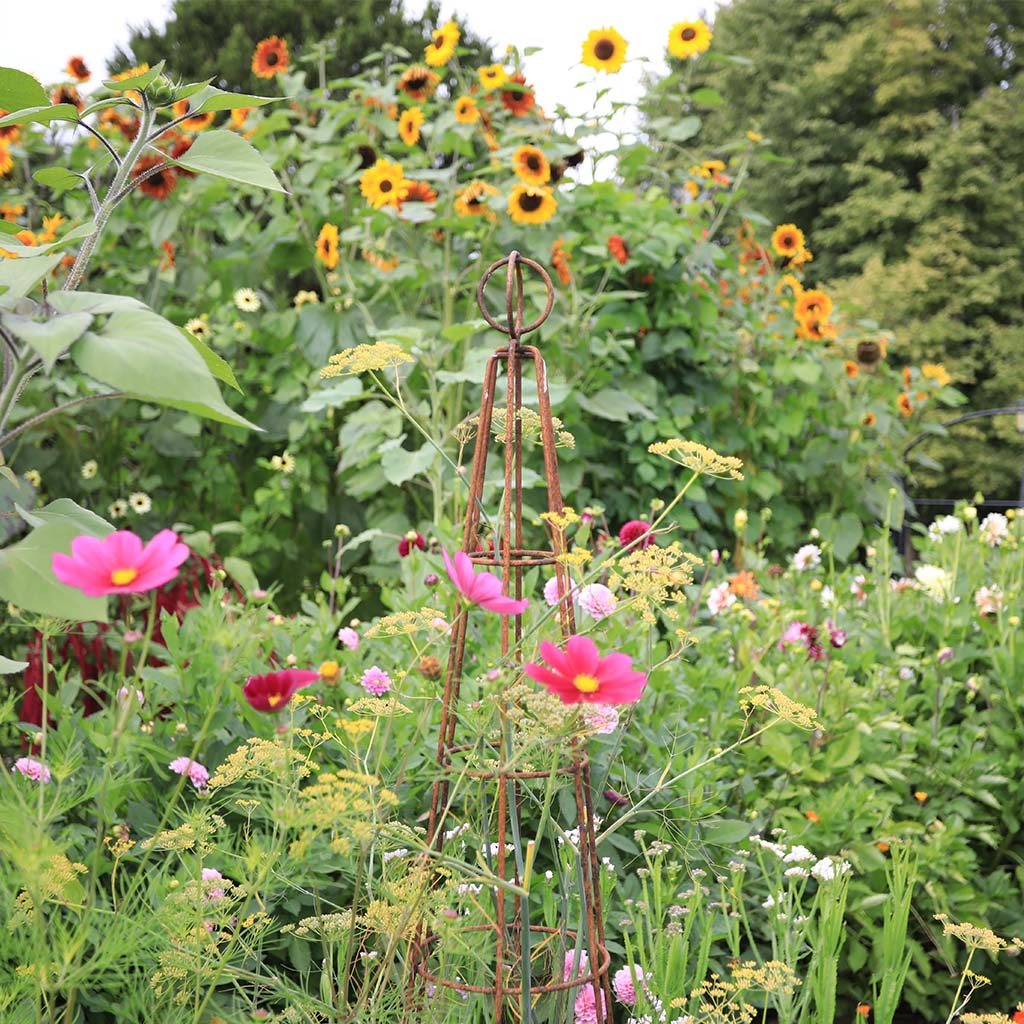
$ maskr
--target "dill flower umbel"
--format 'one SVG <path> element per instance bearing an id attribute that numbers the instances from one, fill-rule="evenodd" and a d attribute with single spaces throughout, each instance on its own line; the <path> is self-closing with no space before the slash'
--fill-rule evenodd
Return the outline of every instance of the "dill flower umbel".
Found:
<path id="1" fill-rule="evenodd" d="M 743 461 L 736 457 L 721 455 L 712 449 L 697 442 L 687 441 L 677 438 L 671 438 L 665 441 L 652 443 L 648 448 L 649 452 L 666 458 L 675 463 L 694 472 L 719 478 L 743 479 L 742 469 Z"/>
<path id="2" fill-rule="evenodd" d="M 245 287 L 239 289 L 234 292 L 233 299 L 234 304 L 240 311 L 247 312 L 254 312 L 259 310 L 262 305 L 261 299 L 253 289 Z"/>
<path id="3" fill-rule="evenodd" d="M 608 27 L 591 31 L 583 44 L 581 61 L 584 65 L 606 73 L 615 73 L 620 70 L 626 58 L 627 42 L 614 28 Z"/>
<path id="4" fill-rule="evenodd" d="M 360 344 L 329 357 L 328 365 L 320 370 L 320 378 L 326 378 L 378 371 L 414 362 L 413 358 L 394 342 L 379 341 L 372 344 Z"/>

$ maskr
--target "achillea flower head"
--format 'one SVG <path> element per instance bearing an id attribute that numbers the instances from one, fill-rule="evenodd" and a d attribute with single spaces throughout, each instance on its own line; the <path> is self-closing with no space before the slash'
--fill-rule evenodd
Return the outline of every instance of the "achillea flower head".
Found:
<path id="1" fill-rule="evenodd" d="M 50 782 L 52 777 L 50 769 L 40 762 L 32 758 L 26 757 L 21 757 L 16 760 L 12 769 L 25 777 L 46 784 Z"/>
<path id="2" fill-rule="evenodd" d="M 596 620 L 600 620 L 614 613 L 617 607 L 618 601 L 609 588 L 599 583 L 585 585 L 579 592 L 578 598 L 579 606 Z"/>
<path id="3" fill-rule="evenodd" d="M 392 684 L 391 678 L 386 671 L 375 665 L 366 670 L 363 674 L 360 681 L 366 692 L 377 698 L 390 691 Z"/>
<path id="4" fill-rule="evenodd" d="M 148 592 L 177 577 L 180 565 L 189 557 L 189 550 L 172 530 L 161 530 L 147 545 L 131 531 L 117 531 L 101 539 L 87 535 L 80 535 L 71 541 L 71 554 L 53 553 L 51 570 L 60 582 L 78 588 L 89 597 Z"/>
<path id="5" fill-rule="evenodd" d="M 649 532 L 651 528 L 650 524 L 643 520 L 629 520 L 621 527 L 619 533 L 619 541 L 624 549 L 632 545 L 632 549 L 645 549 L 654 542 L 654 538 Z M 638 538 L 643 538 L 637 544 Z"/>
<path id="6" fill-rule="evenodd" d="M 206 787 L 210 777 L 208 770 L 198 762 L 193 761 L 183 755 L 169 763 L 168 768 L 179 775 L 187 775 L 195 788 L 200 790 Z"/>
<path id="7" fill-rule="evenodd" d="M 250 705 L 256 710 L 269 713 L 278 712 L 284 708 L 299 689 L 319 679 L 321 675 L 315 671 L 291 669 L 248 677 L 242 693 Z"/>
<path id="8" fill-rule="evenodd" d="M 524 666 L 524 673 L 546 687 L 565 703 L 582 702 L 617 705 L 637 702 L 647 684 L 646 674 L 632 670 L 632 661 L 627 655 L 616 652 L 601 658 L 595 643 L 589 637 L 571 636 L 563 650 L 548 642 L 541 642 L 540 652 L 547 666 L 531 662 Z"/>
<path id="9" fill-rule="evenodd" d="M 455 552 L 454 558 L 450 557 L 447 550 L 441 549 L 448 575 L 463 599 L 469 603 L 478 605 L 486 610 L 505 615 L 520 614 L 525 610 L 529 603 L 527 599 L 516 600 L 502 595 L 502 582 L 495 576 L 486 572 L 476 573 L 471 560 L 468 555 L 460 551 Z"/>

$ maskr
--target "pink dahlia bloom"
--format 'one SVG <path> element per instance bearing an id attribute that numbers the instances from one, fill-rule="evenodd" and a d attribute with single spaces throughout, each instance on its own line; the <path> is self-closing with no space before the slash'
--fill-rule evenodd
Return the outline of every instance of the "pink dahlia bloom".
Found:
<path id="1" fill-rule="evenodd" d="M 631 545 L 636 549 L 644 549 L 654 542 L 654 538 L 648 534 L 651 528 L 650 524 L 643 520 L 632 520 L 627 522 L 620 528 L 619 535 L 620 543 L 624 548 Z M 637 544 L 638 538 L 643 538 Z"/>
<path id="2" fill-rule="evenodd" d="M 25 777 L 46 784 L 50 782 L 52 777 L 49 768 L 33 758 L 25 757 L 21 757 L 16 760 L 13 769 Z"/>
<path id="3" fill-rule="evenodd" d="M 319 673 L 311 670 L 288 669 L 281 671 L 248 677 L 242 693 L 251 706 L 256 710 L 264 712 L 277 712 L 287 705 L 297 690 L 319 679 Z"/>
<path id="4" fill-rule="evenodd" d="M 632 974 L 629 966 L 625 966 L 616 972 L 612 980 L 612 989 L 617 999 L 626 1006 L 631 1006 L 635 1004 L 637 995 L 636 990 L 643 987 L 644 975 L 643 970 L 637 965 L 633 965 Z"/>
<path id="5" fill-rule="evenodd" d="M 577 995 L 574 1004 L 574 1024 L 598 1024 L 597 1003 L 595 999 L 592 983 L 587 983 L 582 986 Z M 605 996 L 602 990 L 600 994 L 601 1008 L 600 1020 L 608 1020 Z"/>
<path id="6" fill-rule="evenodd" d="M 646 674 L 632 670 L 632 661 L 627 655 L 616 652 L 601 658 L 595 643 L 589 637 L 571 636 L 563 650 L 548 642 L 541 642 L 540 653 L 550 668 L 534 663 L 527 663 L 524 667 L 525 673 L 557 695 L 565 703 L 622 704 L 633 703 L 639 699 L 647 683 Z"/>
<path id="7" fill-rule="evenodd" d="M 203 789 L 208 783 L 210 776 L 208 770 L 199 763 L 191 760 L 187 757 L 183 756 L 175 759 L 169 763 L 168 768 L 179 775 L 187 775 L 196 789 Z"/>
<path id="8" fill-rule="evenodd" d="M 161 530 L 147 545 L 131 531 L 117 531 L 101 539 L 87 535 L 80 535 L 71 541 L 71 554 L 54 553 L 52 557 L 52 572 L 63 583 L 77 588 L 91 598 L 115 594 L 148 592 L 175 578 L 181 565 L 189 556 L 189 550 L 172 530 Z"/>
<path id="9" fill-rule="evenodd" d="M 476 604 L 487 610 L 506 615 L 521 614 L 528 605 L 528 599 L 517 600 L 502 595 L 502 582 L 495 576 L 486 572 L 475 573 L 471 559 L 463 551 L 455 552 L 454 559 L 450 558 L 446 550 L 442 550 L 447 573 L 461 596 L 469 603 Z"/>
<path id="10" fill-rule="evenodd" d="M 574 977 L 578 979 L 584 976 L 587 972 L 589 960 L 587 952 L 583 950 L 579 951 L 575 974 L 573 972 L 573 965 L 577 958 L 577 954 L 575 950 L 567 950 L 564 955 L 563 980 L 567 981 Z"/>

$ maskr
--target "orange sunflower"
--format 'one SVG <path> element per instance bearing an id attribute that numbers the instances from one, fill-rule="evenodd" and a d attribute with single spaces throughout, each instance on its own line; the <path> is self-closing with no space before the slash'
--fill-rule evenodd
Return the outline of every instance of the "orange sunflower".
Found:
<path id="1" fill-rule="evenodd" d="M 409 192 L 410 183 L 404 179 L 401 163 L 392 162 L 382 158 L 377 160 L 373 167 L 366 170 L 360 179 L 360 188 L 363 195 L 374 209 L 380 209 L 386 206 L 398 208 Z"/>
<path id="2" fill-rule="evenodd" d="M 163 158 L 155 154 L 151 154 L 139 160 L 133 168 L 133 173 L 136 179 L 147 172 L 153 171 L 138 186 L 141 191 L 152 198 L 163 200 L 173 191 L 177 183 L 177 173 L 172 167 L 164 166 L 156 171 L 152 170 L 165 163 Z"/>
<path id="3" fill-rule="evenodd" d="M 409 68 L 403 73 L 398 82 L 398 88 L 413 101 L 419 102 L 429 99 L 433 94 L 440 80 L 439 76 L 428 68 L 420 65 Z"/>
<path id="4" fill-rule="evenodd" d="M 257 77 L 263 79 L 270 79 L 287 71 L 289 67 L 289 54 L 287 41 L 277 36 L 272 36 L 260 41 L 257 45 L 253 54 L 251 65 L 251 71 Z"/>
<path id="5" fill-rule="evenodd" d="M 63 104 L 68 104 L 72 105 L 80 112 L 84 109 L 85 103 L 77 89 L 71 85 L 62 85 L 51 94 L 51 101 L 54 105 Z"/>
<path id="6" fill-rule="evenodd" d="M 508 201 L 508 211 L 513 221 L 519 224 L 541 224 L 549 220 L 556 213 L 557 203 L 551 189 L 543 186 L 517 185 L 513 189 Z"/>
<path id="7" fill-rule="evenodd" d="M 89 80 L 91 76 L 90 72 L 82 57 L 78 56 L 72 56 L 67 63 L 65 70 L 68 75 L 77 82 L 83 83 Z"/>
<path id="8" fill-rule="evenodd" d="M 871 427 L 875 425 L 877 421 L 877 415 L 873 412 L 869 411 L 862 419 L 862 425 L 866 427 Z"/>
<path id="9" fill-rule="evenodd" d="M 800 321 L 795 333 L 797 338 L 817 342 L 836 339 L 837 334 L 835 326 L 827 321 L 814 318 L 809 318 Z"/>
<path id="10" fill-rule="evenodd" d="M 935 380 L 939 386 L 946 386 L 950 384 L 952 379 L 950 375 L 943 365 L 939 363 L 923 363 L 921 367 L 921 373 L 923 377 Z"/>
<path id="11" fill-rule="evenodd" d="M 425 182 L 419 181 L 407 181 L 408 191 L 402 202 L 414 202 L 431 203 L 436 202 L 439 193 Z"/>
<path id="12" fill-rule="evenodd" d="M 909 417 L 913 411 L 913 404 L 909 394 L 902 392 L 897 399 L 897 406 L 901 414 L 905 417 Z"/>
<path id="13" fill-rule="evenodd" d="M 189 109 L 189 99 L 183 99 L 174 103 L 172 109 L 174 119 L 183 118 L 178 127 L 191 132 L 198 132 L 210 126 L 213 122 L 215 116 L 213 111 L 187 116 Z"/>
<path id="14" fill-rule="evenodd" d="M 796 299 L 794 314 L 798 320 L 806 320 L 811 319 L 827 321 L 832 312 L 833 306 L 832 300 L 825 292 L 818 289 L 809 289 L 802 292 Z"/>
<path id="15" fill-rule="evenodd" d="M 480 112 L 476 105 L 476 101 L 470 96 L 462 96 L 456 101 L 454 111 L 455 118 L 458 123 L 465 124 L 472 124 L 479 120 L 480 116 Z"/>
<path id="16" fill-rule="evenodd" d="M 14 162 L 5 144 L 0 142 L 0 178 L 7 176 L 14 167 Z"/>
<path id="17" fill-rule="evenodd" d="M 550 166 L 543 152 L 537 147 L 530 145 L 519 146 L 513 156 L 513 167 L 516 174 L 521 180 L 531 185 L 544 185 L 550 178 Z"/>
<path id="18" fill-rule="evenodd" d="M 855 362 L 847 359 L 844 364 L 845 373 L 848 378 L 856 378 L 859 374 L 859 365 Z"/>
<path id="19" fill-rule="evenodd" d="M 316 241 L 316 259 L 323 264 L 330 270 L 334 269 L 339 261 L 339 228 L 331 223 L 325 223 L 322 227 Z"/>
<path id="20" fill-rule="evenodd" d="M 502 105 L 515 116 L 524 116 L 533 108 L 536 102 L 535 94 L 532 87 L 526 83 L 525 76 L 517 73 L 510 77 L 507 84 L 513 87 L 503 89 L 500 94 Z"/>
<path id="21" fill-rule="evenodd" d="M 569 268 L 570 254 L 562 247 L 564 242 L 564 238 L 558 238 L 555 243 L 552 250 L 551 263 L 555 269 L 562 284 L 568 286 L 572 280 L 572 274 Z"/>
<path id="22" fill-rule="evenodd" d="M 793 224 L 785 224 L 777 227 L 772 234 L 771 243 L 776 253 L 781 256 L 791 258 L 797 255 L 804 246 L 805 239 L 802 231 Z"/>
<path id="23" fill-rule="evenodd" d="M 20 125 L 8 125 L 0 126 L 0 143 L 15 144 L 20 136 Z M 7 116 L 9 112 L 7 110 L 0 108 L 0 120 Z"/>
<path id="24" fill-rule="evenodd" d="M 436 67 L 441 67 L 448 63 L 454 55 L 456 47 L 461 37 L 461 33 L 456 21 L 450 21 L 433 32 L 431 43 L 426 46 L 424 58 L 427 64 Z"/>
<path id="25" fill-rule="evenodd" d="M 424 122 L 424 115 L 419 107 L 411 107 L 403 112 L 399 118 L 398 131 L 400 137 L 407 146 L 415 146 L 420 140 L 420 129 Z"/>
<path id="26" fill-rule="evenodd" d="M 488 204 L 487 197 L 500 194 L 498 189 L 482 180 L 474 180 L 464 188 L 456 192 L 454 207 L 456 212 L 461 216 L 481 216 L 488 220 L 497 221 L 497 214 Z"/>

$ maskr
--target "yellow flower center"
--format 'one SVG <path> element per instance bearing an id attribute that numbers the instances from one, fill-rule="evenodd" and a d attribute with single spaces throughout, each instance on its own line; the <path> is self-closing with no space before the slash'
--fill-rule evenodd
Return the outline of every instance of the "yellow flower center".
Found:
<path id="1" fill-rule="evenodd" d="M 128 584 L 135 580 L 138 575 L 138 571 L 133 568 L 115 569 L 111 574 L 111 581 L 114 586 L 123 586 Z"/>
<path id="2" fill-rule="evenodd" d="M 573 680 L 573 684 L 580 692 L 587 693 L 594 693 L 599 687 L 599 682 L 594 676 L 586 674 L 578 674 Z"/>
<path id="3" fill-rule="evenodd" d="M 283 701 L 283 696 L 279 694 L 272 694 L 268 696 L 268 703 L 271 707 L 275 707 Z"/>

